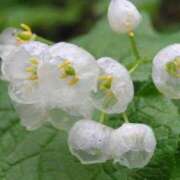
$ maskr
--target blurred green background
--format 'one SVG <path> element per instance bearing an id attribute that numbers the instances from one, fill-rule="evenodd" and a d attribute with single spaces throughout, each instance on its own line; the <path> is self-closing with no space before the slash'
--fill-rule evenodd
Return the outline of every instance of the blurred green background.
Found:
<path id="1" fill-rule="evenodd" d="M 33 31 L 49 39 L 54 41 L 67 40 L 71 38 L 79 35 L 88 32 L 98 20 L 101 16 L 105 15 L 109 1 L 110 0 L 0 0 L 0 30 L 4 29 L 5 27 L 12 26 L 18 27 L 20 23 L 25 23 L 30 25 L 33 29 Z M 133 0 L 136 5 L 140 8 L 150 12 L 152 17 L 153 22 L 156 28 L 161 31 L 177 30 L 179 28 L 180 16 L 180 0 Z"/>

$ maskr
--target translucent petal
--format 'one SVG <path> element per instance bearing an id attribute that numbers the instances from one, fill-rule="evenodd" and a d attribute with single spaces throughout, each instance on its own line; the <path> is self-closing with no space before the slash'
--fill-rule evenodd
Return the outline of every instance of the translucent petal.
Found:
<path id="1" fill-rule="evenodd" d="M 36 83 L 38 82 L 24 81 L 16 81 L 15 83 L 11 83 L 9 86 L 9 95 L 13 101 L 14 101 L 21 104 L 30 104 L 43 102 L 43 98 L 41 90 L 40 92 L 39 84 Z"/>
<path id="2" fill-rule="evenodd" d="M 26 129 L 30 131 L 35 130 L 39 128 L 47 121 L 48 121 L 49 116 L 46 110 L 43 106 L 41 106 L 38 104 L 22 104 L 15 102 L 13 102 L 15 108 L 17 112 L 20 117 L 21 123 Z"/>
<path id="3" fill-rule="evenodd" d="M 39 42 L 40 41 L 31 41 L 22 45 L 20 46 L 25 49 L 25 51 L 29 53 L 31 56 L 35 56 L 36 58 L 36 56 L 40 57 L 38 56 L 42 57 L 40 56 L 45 57 L 43 56 L 48 55 L 48 50 L 49 48 L 47 44 Z"/>
<path id="4" fill-rule="evenodd" d="M 90 120 L 79 120 L 73 127 L 70 131 L 69 133 L 69 137 L 68 142 L 71 153 L 75 156 L 80 160 L 82 164 L 87 164 L 102 163 L 109 159 L 109 154 L 107 154 L 107 150 L 109 146 L 109 140 L 112 129 L 94 121 Z"/>
<path id="5" fill-rule="evenodd" d="M 69 131 L 75 123 L 77 121 L 81 119 L 82 117 L 83 116 L 72 115 L 66 111 L 59 108 L 54 108 L 49 110 L 50 121 L 55 128 L 62 130 Z"/>
<path id="6" fill-rule="evenodd" d="M 109 23 L 113 31 L 120 33 L 125 33 L 132 32 L 139 24 L 142 18 L 141 15 L 137 9 L 130 1 L 126 0 L 111 0 L 108 11 L 108 17 Z"/>
<path id="7" fill-rule="evenodd" d="M 105 58 L 102 58 L 97 61 L 100 68 L 101 68 L 101 72 L 100 77 L 105 75 L 112 76 L 113 79 L 111 89 L 108 91 L 101 91 L 101 90 L 97 88 L 97 90 L 92 92 L 91 96 L 93 102 L 96 107 L 97 108 L 108 113 L 120 113 L 126 111 L 128 104 L 132 101 L 134 94 L 134 88 L 133 83 L 129 74 L 126 68 L 113 59 L 108 57 L 103 57 Z"/>
<path id="8" fill-rule="evenodd" d="M 2 73 L 5 78 L 10 81 L 13 81 L 21 79 L 21 80 L 26 79 L 28 78 L 28 74 L 25 70 L 28 65 L 29 62 L 28 61 L 31 57 L 28 53 L 21 48 L 17 48 L 19 49 L 15 49 L 15 51 L 10 54 L 2 64 Z"/>
<path id="9" fill-rule="evenodd" d="M 4 30 L 0 35 L 0 44 L 3 45 L 16 45 L 17 43 L 16 38 L 16 34 L 21 30 L 13 28 L 12 28 L 8 28 Z"/>
<path id="10" fill-rule="evenodd" d="M 177 57 L 180 57 L 180 44 L 173 44 L 161 50 L 155 57 L 153 61 L 153 66 L 152 75 L 153 81 L 156 86 L 160 92 L 169 98 L 176 99 L 180 99 L 180 78 L 177 78 L 172 76 L 167 72 L 166 67 L 167 63 L 171 62 L 172 61 Z"/>
<path id="11" fill-rule="evenodd" d="M 55 94 L 57 99 L 59 99 L 59 102 L 63 102 L 64 105 L 67 106 L 71 105 L 74 106 L 78 105 L 80 102 L 81 104 L 80 99 L 85 98 L 89 96 L 90 91 L 96 87 L 98 72 L 99 74 L 99 69 L 95 60 L 92 55 L 91 55 L 87 52 L 81 48 L 75 45 L 67 43 L 59 43 L 57 44 L 56 44 L 50 48 L 50 53 L 53 58 L 52 65 L 53 63 L 57 70 L 58 69 L 58 65 L 62 64 L 65 60 L 68 60 L 72 65 L 79 79 L 77 83 L 73 85 L 69 85 L 68 83 L 69 79 L 67 77 L 66 79 L 60 78 L 61 74 L 60 69 L 58 74 L 56 75 L 59 77 L 59 81 L 56 81 L 56 84 L 60 87 L 56 89 L 54 94 Z"/>
<path id="12" fill-rule="evenodd" d="M 5 78 L 11 81 L 27 79 L 28 77 L 28 73 L 25 71 L 26 69 L 30 64 L 30 59 L 36 57 L 38 58 L 36 59 L 42 60 L 44 57 L 45 53 L 49 52 L 48 51 L 48 46 L 42 43 L 33 41 L 22 45 L 17 48 L 12 52 L 9 55 L 6 59 L 7 60 L 2 63 L 2 72 Z"/>
<path id="13" fill-rule="evenodd" d="M 148 164 L 152 157 L 154 153 L 156 146 L 156 140 L 153 132 L 151 128 L 145 125 L 141 124 L 125 123 L 125 124 L 118 129 L 117 129 L 112 132 L 111 141 L 111 146 L 110 151 L 112 154 L 115 162 L 117 162 L 124 166 L 125 166 L 131 169 L 134 168 L 142 168 Z"/>
<path id="14" fill-rule="evenodd" d="M 8 56 L 11 52 L 13 52 L 14 49 L 15 51 L 16 46 L 14 45 L 0 45 L 0 56 L 4 62 Z"/>

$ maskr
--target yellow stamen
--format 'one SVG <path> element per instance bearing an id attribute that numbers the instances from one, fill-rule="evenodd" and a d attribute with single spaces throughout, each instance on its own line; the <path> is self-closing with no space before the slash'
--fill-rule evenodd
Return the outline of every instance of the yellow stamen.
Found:
<path id="1" fill-rule="evenodd" d="M 79 78 L 76 74 L 76 72 L 72 65 L 72 64 L 69 60 L 65 60 L 62 64 L 58 65 L 59 70 L 60 68 L 61 73 L 60 78 L 63 79 L 67 79 L 68 81 L 68 85 L 73 85 L 77 84 L 77 83 L 79 80 Z M 69 79 L 70 77 L 70 81 Z"/>
<path id="2" fill-rule="evenodd" d="M 37 72 L 38 64 L 39 64 L 38 59 L 34 58 L 32 58 L 28 61 L 30 61 L 30 66 L 28 67 L 26 67 L 25 71 L 29 73 L 30 73 L 30 77 L 26 78 L 29 80 L 37 80 L 38 78 Z"/>
<path id="3" fill-rule="evenodd" d="M 80 77 L 76 76 L 75 77 L 67 83 L 71 86 L 72 86 L 76 84 L 79 80 L 79 78 Z"/>
<path id="4" fill-rule="evenodd" d="M 33 72 L 34 71 L 34 67 L 31 66 L 26 68 L 26 72 Z"/>
<path id="5" fill-rule="evenodd" d="M 36 65 L 39 63 L 37 59 L 35 58 L 31 58 L 30 60 L 31 64 Z"/>
<path id="6" fill-rule="evenodd" d="M 69 60 L 65 60 L 62 64 L 58 65 L 59 69 L 61 69 L 65 68 L 70 65 L 71 65 L 71 62 Z"/>
<path id="7" fill-rule="evenodd" d="M 20 44 L 30 41 L 30 40 L 34 40 L 36 37 L 36 35 L 32 33 L 32 31 L 30 27 L 31 26 L 29 26 L 25 24 L 21 24 L 20 27 L 21 27 L 21 31 L 20 32 L 16 34 L 16 39 L 18 44 Z"/>
<path id="8" fill-rule="evenodd" d="M 20 23 L 20 27 L 26 31 L 32 32 L 31 31 L 30 25 L 29 27 L 27 24 L 26 24 L 22 23 L 21 25 Z"/>
<path id="9" fill-rule="evenodd" d="M 101 76 L 97 79 L 102 80 L 112 80 L 112 76 L 110 75 L 104 75 L 102 76 Z"/>
<path id="10" fill-rule="evenodd" d="M 28 79 L 29 80 L 33 80 L 31 81 L 36 80 L 38 79 L 38 76 L 36 75 L 31 75 Z"/>
<path id="11" fill-rule="evenodd" d="M 134 32 L 130 32 L 128 33 L 130 37 L 134 37 L 135 36 Z"/>
<path id="12" fill-rule="evenodd" d="M 100 80 L 99 84 L 99 88 L 100 90 L 105 91 L 111 89 L 113 77 L 110 75 L 102 75 L 104 76 L 100 76 L 99 79 Z"/>

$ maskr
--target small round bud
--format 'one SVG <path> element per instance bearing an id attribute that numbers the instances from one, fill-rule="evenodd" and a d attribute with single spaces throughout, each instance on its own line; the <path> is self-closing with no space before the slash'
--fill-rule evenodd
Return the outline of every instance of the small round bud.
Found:
<path id="1" fill-rule="evenodd" d="M 108 17 L 109 23 L 113 31 L 117 32 L 118 33 L 129 33 L 133 31 L 139 24 L 142 18 L 141 19 L 141 15 L 137 9 L 130 1 L 126 0 L 111 0 L 109 7 L 108 13 Z"/>
<path id="2" fill-rule="evenodd" d="M 173 44 L 161 50 L 156 56 L 153 61 L 153 65 L 152 74 L 153 81 L 155 85 L 162 94 L 169 98 L 174 99 L 180 99 L 180 44 Z"/>
<path id="3" fill-rule="evenodd" d="M 80 160 L 82 164 L 87 164 L 102 163 L 109 159 L 109 155 L 107 154 L 109 146 L 109 140 L 112 130 L 112 129 L 108 127 L 94 121 L 90 120 L 79 120 L 73 127 L 70 131 L 69 133 L 69 137 L 68 142 L 71 153 L 75 156 Z"/>
<path id="4" fill-rule="evenodd" d="M 97 62 L 101 71 L 100 75 L 98 79 L 98 85 L 97 87 L 91 94 L 92 101 L 96 108 L 100 110 L 111 114 L 125 112 L 129 103 L 132 101 L 134 94 L 134 90 L 133 83 L 129 74 L 127 70 L 124 66 L 120 64 L 116 61 L 111 58 L 107 57 L 106 57 L 99 59 Z"/>
<path id="5" fill-rule="evenodd" d="M 142 168 L 148 164 L 154 153 L 156 145 L 156 140 L 153 132 L 151 128 L 146 125 L 140 124 L 126 123 L 119 128 L 113 131 L 111 137 L 111 148 L 110 150 L 112 154 L 114 161 L 114 162 L 118 162 L 118 163 L 131 169 L 134 168 Z"/>

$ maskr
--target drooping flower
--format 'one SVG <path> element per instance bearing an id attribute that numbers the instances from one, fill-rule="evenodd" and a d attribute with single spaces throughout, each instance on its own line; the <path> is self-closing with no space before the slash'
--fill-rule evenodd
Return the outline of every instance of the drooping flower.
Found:
<path id="1" fill-rule="evenodd" d="M 130 1 L 126 0 L 111 0 L 110 3 L 108 13 L 108 17 L 109 23 L 113 31 L 117 32 L 118 33 L 129 33 L 133 31 L 139 24 L 142 18 L 141 15 L 137 9 Z"/>
<path id="2" fill-rule="evenodd" d="M 173 44 L 161 50 L 156 56 L 153 61 L 153 64 L 152 77 L 155 85 L 162 94 L 169 98 L 174 99 L 180 99 L 180 44 Z"/>
<path id="3" fill-rule="evenodd" d="M 125 123 L 119 128 L 113 131 L 112 133 L 110 143 L 111 141 L 110 151 L 111 151 L 114 162 L 118 162 L 118 163 L 131 169 L 136 168 L 142 168 L 148 164 L 152 157 L 154 153 L 156 146 L 156 140 L 154 134 L 152 130 L 149 126 L 142 124 Z"/>
<path id="4" fill-rule="evenodd" d="M 106 162 L 109 158 L 109 150 L 108 152 L 109 144 L 109 140 L 112 130 L 112 129 L 106 126 L 94 121 L 90 120 L 81 120 L 77 122 L 76 123 L 70 131 L 69 134 L 68 143 L 71 153 L 75 156 L 80 160 L 82 164 L 88 164 L 101 163 Z"/>
<path id="5" fill-rule="evenodd" d="M 14 103 L 17 110 L 22 120 L 22 124 L 26 126 L 27 129 L 35 129 L 39 127 L 42 123 L 42 122 L 46 120 L 47 115 L 46 109 L 49 102 L 50 98 L 48 98 L 48 93 L 45 88 L 47 87 L 45 79 L 47 75 L 47 72 L 43 71 L 44 65 L 47 60 L 48 60 L 46 54 L 48 51 L 48 45 L 38 42 L 31 42 L 27 43 L 20 46 L 13 51 L 2 64 L 2 68 L 3 76 L 10 82 L 9 89 L 9 93 L 10 97 Z"/>
<path id="6" fill-rule="evenodd" d="M 50 53 L 52 57 L 51 62 L 50 62 L 53 67 L 54 76 L 54 80 L 55 84 L 53 90 L 54 94 L 57 104 L 57 106 L 69 109 L 69 112 L 73 111 L 74 112 L 82 112 L 88 115 L 88 111 L 91 111 L 92 107 L 89 100 L 89 95 L 92 90 L 96 88 L 97 80 L 99 69 L 95 60 L 93 56 L 83 49 L 73 44 L 63 42 L 53 45 L 50 49 Z"/>
<path id="7" fill-rule="evenodd" d="M 97 73 L 98 73 L 98 68 L 94 59 L 89 53 L 73 45 L 65 43 L 60 43 L 60 49 L 56 50 L 56 45 L 49 49 L 48 45 L 38 42 L 33 41 L 21 45 L 12 52 L 2 64 L 2 69 L 3 75 L 10 83 L 9 94 L 22 120 L 22 124 L 29 130 L 33 130 L 40 127 L 45 121 L 51 122 L 53 126 L 59 129 L 64 129 L 68 130 L 76 121 L 85 117 L 91 117 L 93 106 L 89 103 L 88 94 L 95 86 Z"/>
<path id="8" fill-rule="evenodd" d="M 98 87 L 91 94 L 92 101 L 96 107 L 97 108 L 105 112 L 110 113 L 121 113 L 126 111 L 128 104 L 132 101 L 134 94 L 134 90 L 133 83 L 129 74 L 125 67 L 120 64 L 116 61 L 111 58 L 107 57 L 106 57 L 99 59 L 97 62 L 101 70 L 101 74 L 98 78 Z"/>

